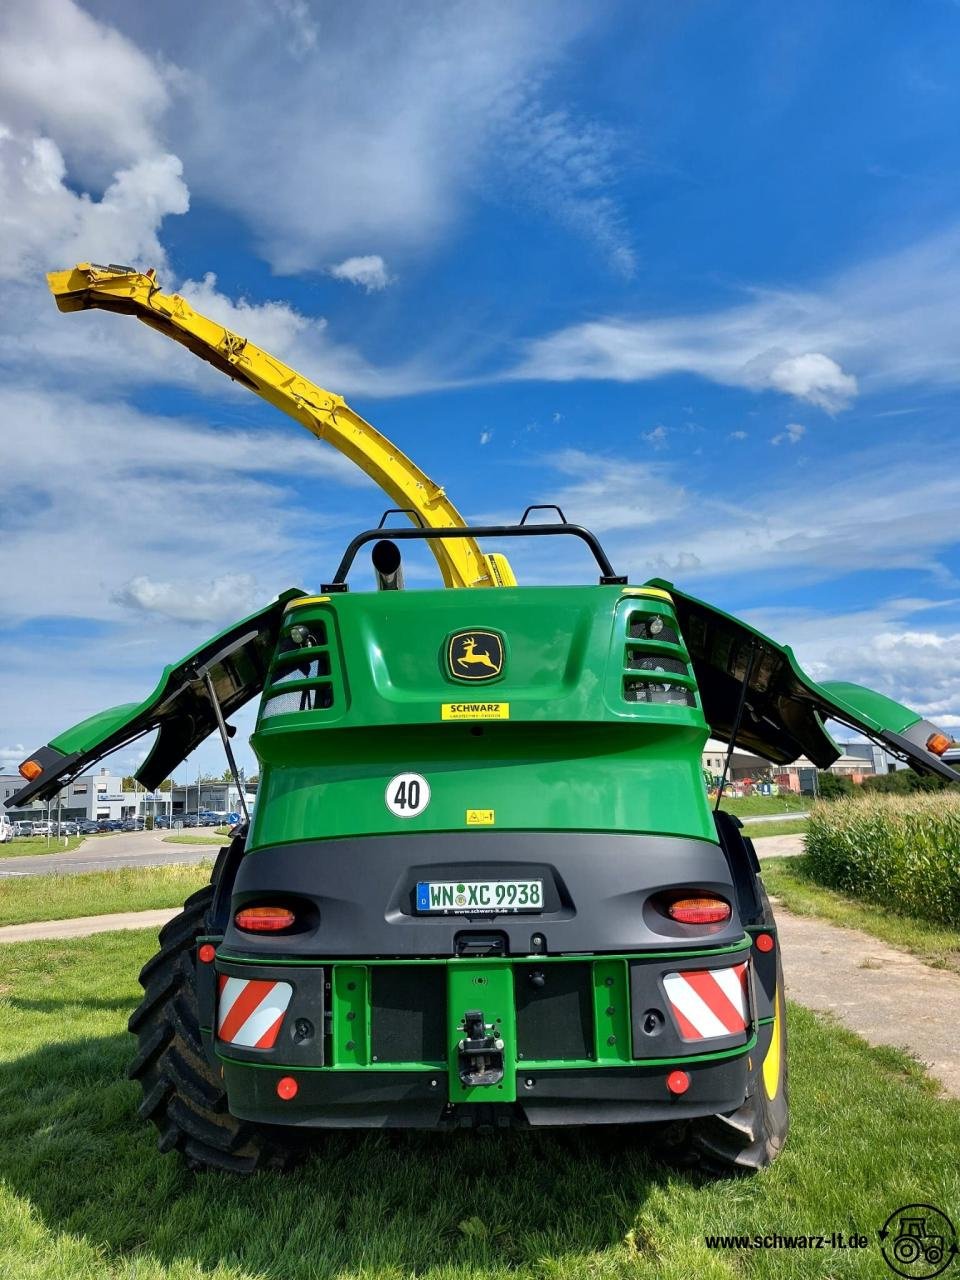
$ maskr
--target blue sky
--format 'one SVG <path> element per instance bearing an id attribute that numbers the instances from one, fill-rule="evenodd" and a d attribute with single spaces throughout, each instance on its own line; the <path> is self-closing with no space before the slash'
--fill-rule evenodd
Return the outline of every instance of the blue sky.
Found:
<path id="1" fill-rule="evenodd" d="M 163 664 L 288 585 L 314 587 L 328 575 L 344 542 L 388 504 L 358 472 L 289 421 L 133 321 L 105 315 L 59 316 L 42 273 L 83 259 L 157 266 L 164 285 L 341 394 L 414 457 L 470 518 L 515 518 L 528 502 L 554 501 L 600 534 L 615 563 L 635 579 L 664 575 L 791 642 L 813 674 L 871 683 L 948 726 L 960 726 L 960 486 L 955 408 L 960 369 L 959 5 L 942 0 L 780 6 L 724 3 L 322 4 L 309 0 L 132 6 L 117 0 L 13 0 L 0 15 L 0 269 L 3 281 L 0 485 L 0 768 L 99 707 L 142 696 Z M 589 570 L 551 548 L 523 560 L 528 580 L 566 581 Z M 221 767 L 213 743 L 199 752 L 203 768 Z"/>

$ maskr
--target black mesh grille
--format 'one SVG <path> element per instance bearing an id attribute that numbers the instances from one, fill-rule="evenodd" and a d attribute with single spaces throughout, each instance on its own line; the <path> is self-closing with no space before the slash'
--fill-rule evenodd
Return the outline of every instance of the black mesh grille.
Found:
<path id="1" fill-rule="evenodd" d="M 333 706 L 333 692 L 331 684 L 326 682 L 307 689 L 295 690 L 269 698 L 262 709 L 261 718 L 266 719 L 276 715 L 319 709 L 327 709 Z"/>
<path id="2" fill-rule="evenodd" d="M 271 681 L 273 685 L 279 684 L 292 680 L 328 676 L 331 671 L 330 658 L 328 654 L 321 654 L 298 662 L 294 659 L 286 658 L 278 659 Z"/>
<path id="3" fill-rule="evenodd" d="M 325 624 L 317 619 L 308 622 L 300 623 L 294 622 L 288 627 L 285 635 L 281 638 L 279 649 L 281 653 L 308 647 L 327 646 L 327 633 Z M 290 633 L 296 631 L 296 636 Z"/>
<path id="4" fill-rule="evenodd" d="M 446 1060 L 446 991 L 445 974 L 441 966 L 409 965 L 393 967 L 374 967 L 371 976 L 371 1050 L 378 1062 L 438 1062 Z"/>
<path id="5" fill-rule="evenodd" d="M 679 638 L 676 630 L 658 615 L 644 614 L 632 614 L 629 621 L 627 635 L 632 639 L 647 639 L 674 644 L 679 644 Z"/>
<path id="6" fill-rule="evenodd" d="M 628 680 L 624 680 L 624 698 L 630 702 L 693 707 L 697 704 L 693 692 L 682 685 L 670 682 L 663 682 L 648 680 Z"/>
<path id="7" fill-rule="evenodd" d="M 632 669 L 688 675 L 688 667 L 682 660 L 670 657 L 657 653 L 646 653 L 641 650 L 629 649 L 627 655 L 627 666 Z"/>
<path id="8" fill-rule="evenodd" d="M 515 971 L 515 993 L 518 1053 L 526 1060 L 585 1060 L 593 1053 L 593 1022 L 590 965 L 571 964 L 519 967 Z"/>

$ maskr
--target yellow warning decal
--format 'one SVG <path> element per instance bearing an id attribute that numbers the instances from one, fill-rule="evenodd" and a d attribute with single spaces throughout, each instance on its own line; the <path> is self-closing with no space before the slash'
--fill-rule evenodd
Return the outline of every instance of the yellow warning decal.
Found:
<path id="1" fill-rule="evenodd" d="M 510 704 L 501 702 L 456 702 L 441 705 L 441 720 L 448 721 L 502 720 L 510 718 Z"/>
<path id="2" fill-rule="evenodd" d="M 495 825 L 495 811 L 491 809 L 468 809 L 466 812 L 466 825 L 470 826 Z"/>

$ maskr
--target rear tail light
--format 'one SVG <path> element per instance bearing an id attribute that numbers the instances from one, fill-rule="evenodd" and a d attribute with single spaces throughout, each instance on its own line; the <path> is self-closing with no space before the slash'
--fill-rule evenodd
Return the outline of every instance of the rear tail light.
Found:
<path id="1" fill-rule="evenodd" d="M 942 732 L 934 732 L 928 738 L 926 742 L 926 749 L 930 752 L 938 756 L 942 756 L 952 745 L 952 739 Z M 23 770 L 23 766 L 21 766 L 21 773 Z"/>
<path id="2" fill-rule="evenodd" d="M 240 909 L 235 916 L 235 924 L 240 929 L 253 932 L 272 932 L 286 930 L 295 924 L 295 914 L 286 908 L 277 906 L 253 906 Z"/>
<path id="3" fill-rule="evenodd" d="M 726 922 L 731 916 L 730 904 L 717 896 L 702 896 L 681 898 L 667 905 L 667 914 L 671 919 L 684 924 L 713 924 Z"/>

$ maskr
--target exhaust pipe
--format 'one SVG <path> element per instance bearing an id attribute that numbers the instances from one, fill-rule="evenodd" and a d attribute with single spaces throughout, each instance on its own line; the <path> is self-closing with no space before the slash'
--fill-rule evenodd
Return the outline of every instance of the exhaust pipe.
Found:
<path id="1" fill-rule="evenodd" d="M 378 590 L 384 591 L 393 590 L 401 590 L 404 586 L 400 551 L 397 545 L 389 540 L 384 539 L 377 542 L 372 549 L 372 562 L 377 581 Z"/>

